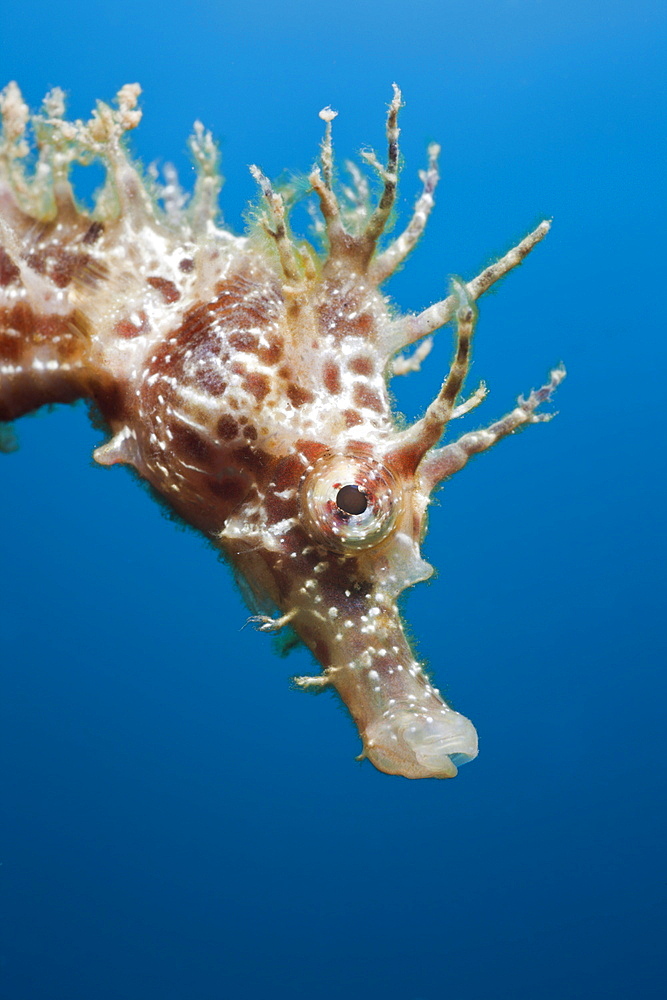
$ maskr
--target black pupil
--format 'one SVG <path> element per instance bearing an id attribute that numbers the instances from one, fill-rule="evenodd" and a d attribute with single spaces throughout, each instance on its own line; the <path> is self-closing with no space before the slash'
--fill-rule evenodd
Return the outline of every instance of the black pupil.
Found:
<path id="1" fill-rule="evenodd" d="M 350 484 L 342 487 L 338 492 L 336 496 L 336 505 L 344 512 L 351 515 L 358 515 L 364 513 L 368 506 L 368 502 L 366 494 L 356 485 Z"/>

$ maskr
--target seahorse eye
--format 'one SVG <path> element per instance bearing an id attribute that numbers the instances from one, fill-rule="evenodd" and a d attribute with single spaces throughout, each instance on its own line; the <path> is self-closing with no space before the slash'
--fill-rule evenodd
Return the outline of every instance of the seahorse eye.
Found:
<path id="1" fill-rule="evenodd" d="M 340 489 L 336 496 L 336 504 L 343 512 L 352 515 L 360 515 L 368 508 L 368 500 L 364 491 L 355 484 L 347 484 Z"/>
<path id="2" fill-rule="evenodd" d="M 365 549 L 377 545 L 389 535 L 394 527 L 402 505 L 402 491 L 392 474 L 381 464 L 365 457 L 327 455 L 318 460 L 303 484 L 302 501 L 305 521 L 317 541 L 340 551 Z"/>

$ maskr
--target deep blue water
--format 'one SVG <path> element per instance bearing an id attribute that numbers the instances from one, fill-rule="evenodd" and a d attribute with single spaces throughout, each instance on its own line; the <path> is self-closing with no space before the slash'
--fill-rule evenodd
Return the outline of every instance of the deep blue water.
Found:
<path id="1" fill-rule="evenodd" d="M 665 627 L 664 293 L 665 15 L 659 3 L 513 0 L 315 5 L 258 1 L 242 9 L 215 2 L 47 6 L 26 0 L 3 14 L 2 80 L 17 79 L 33 107 L 55 83 L 70 91 L 74 116 L 134 78 L 143 83 L 145 118 L 133 144 L 145 161 L 171 159 L 187 174 L 184 139 L 197 116 L 222 139 L 225 217 L 237 229 L 254 187 L 245 165 L 258 161 L 269 175 L 308 168 L 317 152 L 323 104 L 339 109 L 334 138 L 340 158 L 383 141 L 383 115 L 393 79 L 404 89 L 402 208 L 410 207 L 429 139 L 443 141 L 443 180 L 428 236 L 389 290 L 403 310 L 422 308 L 443 295 L 448 274 L 471 275 L 545 216 L 554 217 L 554 230 L 527 263 L 481 303 L 473 379 L 486 378 L 492 395 L 470 421 L 496 418 L 562 359 L 570 372 L 557 397 L 558 416 L 478 458 L 441 493 L 424 551 L 440 572 L 406 601 L 410 625 L 447 696 L 479 726 L 482 752 L 453 782 L 405 781 L 354 762 L 359 740 L 334 700 L 291 691 L 288 678 L 311 668 L 303 650 L 281 661 L 266 637 L 241 627 L 247 613 L 226 569 L 195 534 L 177 529 L 124 471 L 94 468 L 90 453 L 100 439 L 82 408 L 61 408 L 19 423 L 20 451 L 0 458 L 1 592 L 0 996 L 5 1000 L 253 1000 L 299 996 L 336 1000 L 615 1000 L 662 996 L 665 971 Z M 433 396 L 450 357 L 450 334 L 443 330 L 424 371 L 396 385 L 400 407 L 415 416 Z"/>

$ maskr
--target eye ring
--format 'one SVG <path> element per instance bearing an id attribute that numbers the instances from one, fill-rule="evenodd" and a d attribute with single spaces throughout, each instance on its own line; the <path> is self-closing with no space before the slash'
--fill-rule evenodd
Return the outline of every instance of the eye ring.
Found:
<path id="1" fill-rule="evenodd" d="M 393 530 L 403 505 L 402 489 L 390 471 L 383 465 L 365 456 L 328 454 L 317 461 L 303 483 L 301 495 L 304 521 L 317 542 L 335 550 L 346 552 L 368 549 L 379 544 L 387 538 Z"/>

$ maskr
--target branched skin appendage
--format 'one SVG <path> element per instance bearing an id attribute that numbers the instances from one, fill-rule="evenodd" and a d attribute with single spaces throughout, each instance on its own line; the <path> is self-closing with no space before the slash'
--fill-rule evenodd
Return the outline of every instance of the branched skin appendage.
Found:
<path id="1" fill-rule="evenodd" d="M 412 777 L 453 777 L 461 763 L 477 755 L 477 737 L 471 722 L 447 705 L 413 656 L 396 608 L 403 590 L 432 574 L 419 552 L 425 515 L 433 489 L 475 455 L 522 426 L 548 418 L 539 411 L 565 374 L 562 368 L 499 421 L 440 446 L 448 422 L 483 402 L 484 385 L 461 400 L 476 318 L 475 299 L 520 262 L 549 230 L 546 222 L 471 282 L 454 281 L 450 296 L 416 315 L 394 316 L 379 287 L 408 256 L 425 227 L 438 178 L 437 147 L 432 146 L 413 217 L 402 234 L 382 250 L 377 247 L 393 209 L 397 184 L 400 93 L 396 87 L 387 117 L 387 161 L 365 155 L 381 182 L 381 198 L 372 204 L 363 172 L 351 166 L 351 184 L 337 193 L 331 135 L 334 112 L 324 109 L 325 133 L 319 162 L 310 175 L 327 249 L 323 256 L 291 234 L 285 201 L 257 166 L 252 168 L 263 199 L 256 224 L 244 238 L 232 235 L 218 223 L 219 158 L 211 137 L 198 123 L 190 143 L 198 176 L 192 197 L 184 195 L 171 169 L 164 185 L 142 177 L 125 152 L 124 134 L 139 122 L 137 85 L 120 90 L 115 109 L 100 103 L 89 122 L 65 120 L 62 91 L 51 91 L 40 114 L 30 118 L 17 86 L 11 83 L 0 96 L 4 128 L 0 156 L 0 421 L 10 421 L 45 404 L 86 398 L 96 403 L 111 431 L 111 439 L 94 453 L 101 465 L 131 464 L 182 517 L 216 543 L 245 578 L 257 604 L 253 620 L 264 632 L 290 625 L 318 659 L 322 674 L 296 679 L 301 688 L 331 687 L 339 693 L 360 731 L 364 755 L 381 771 Z M 455 358 L 440 391 L 418 422 L 400 431 L 392 417 L 387 378 L 417 370 L 430 349 L 429 335 L 452 319 L 456 329 Z M 68 179 L 71 164 L 102 160 L 108 176 L 91 214 L 78 205 Z M 30 129 L 37 149 L 35 163 L 28 169 Z"/>

